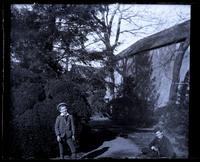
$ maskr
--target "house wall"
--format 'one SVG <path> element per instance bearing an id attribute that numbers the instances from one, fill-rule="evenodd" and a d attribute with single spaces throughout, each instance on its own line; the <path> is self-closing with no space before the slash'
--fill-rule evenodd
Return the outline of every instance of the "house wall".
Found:
<path id="1" fill-rule="evenodd" d="M 171 45 L 156 49 L 149 51 L 149 55 L 152 55 L 153 73 L 152 77 L 155 77 L 156 87 L 159 94 L 160 95 L 158 101 L 158 107 L 160 107 L 166 105 L 169 99 L 169 95 L 170 87 L 172 79 L 173 68 L 175 56 L 175 52 L 178 48 L 180 44 L 181 43 L 177 43 Z M 131 57 L 122 59 L 117 62 L 117 68 L 118 66 L 120 70 L 123 70 L 125 59 L 127 59 L 127 62 L 125 70 L 125 75 L 127 76 L 131 75 L 135 75 L 135 65 L 134 56 Z M 180 73 L 180 81 L 183 81 L 184 77 L 186 73 L 189 69 L 190 53 L 190 48 L 188 48 L 184 57 L 181 68 Z M 117 72 L 117 69 L 115 72 L 115 86 L 119 86 L 124 83 L 123 82 L 123 76 Z M 108 88 L 105 98 L 113 99 L 111 95 L 110 97 L 110 93 Z M 116 87 L 115 90 L 117 96 L 118 91 Z M 106 79 L 109 80 L 109 78 Z"/>

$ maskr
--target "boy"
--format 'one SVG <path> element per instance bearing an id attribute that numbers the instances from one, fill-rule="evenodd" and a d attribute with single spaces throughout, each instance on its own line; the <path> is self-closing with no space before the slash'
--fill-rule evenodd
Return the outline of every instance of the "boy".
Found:
<path id="1" fill-rule="evenodd" d="M 163 132 L 160 128 L 156 128 L 155 131 L 155 136 L 156 136 L 152 142 L 150 143 L 148 148 L 144 148 L 142 149 L 142 153 L 148 156 L 148 157 L 152 157 L 156 158 L 154 157 L 163 158 L 175 158 L 175 153 L 172 145 L 168 138 L 165 136 L 164 136 Z"/>
<path id="2" fill-rule="evenodd" d="M 76 153 L 75 146 L 73 142 L 75 139 L 74 134 L 75 136 L 75 130 L 74 123 L 72 115 L 69 114 L 67 110 L 67 104 L 65 103 L 60 103 L 59 105 L 58 103 L 57 110 L 61 113 L 59 114 L 61 115 L 57 116 L 55 124 L 55 135 L 56 133 L 58 144 L 59 142 L 60 159 L 64 159 L 63 148 L 64 144 L 67 143 L 71 151 L 72 156 L 70 156 L 74 159 L 76 157 Z"/>

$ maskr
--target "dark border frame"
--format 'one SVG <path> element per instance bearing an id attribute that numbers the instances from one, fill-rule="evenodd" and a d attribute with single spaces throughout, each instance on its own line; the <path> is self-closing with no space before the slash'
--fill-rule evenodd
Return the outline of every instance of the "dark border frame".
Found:
<path id="1" fill-rule="evenodd" d="M 200 145 L 199 141 L 200 137 L 200 134 L 198 130 L 199 119 L 198 106 L 198 102 L 194 98 L 199 96 L 195 94 L 195 90 L 198 95 L 199 90 L 199 81 L 197 73 L 198 67 L 198 59 L 194 59 L 198 55 L 197 51 L 199 50 L 199 37 L 198 36 L 200 28 L 198 21 L 199 19 L 200 3 L 196 2 L 193 0 L 188 2 L 188 0 L 183 0 L 178 2 L 173 0 L 162 2 L 158 0 L 152 1 L 128 1 L 126 0 L 121 2 L 119 1 L 115 1 L 109 0 L 111 1 L 100 1 L 95 3 L 125 3 L 148 4 L 182 4 L 191 5 L 191 33 L 190 56 L 190 88 L 189 125 L 189 159 L 198 159 L 200 155 L 199 150 Z M 1 150 L 2 156 L 1 154 L 2 159 L 7 159 L 8 156 L 7 151 L 12 146 L 8 146 L 6 142 L 8 138 L 9 132 L 10 134 L 9 126 L 10 112 L 9 114 L 10 100 L 10 89 L 9 85 L 10 79 L 10 44 L 9 46 L 10 38 L 10 5 L 16 3 L 20 4 L 27 3 L 31 4 L 32 3 L 39 3 L 43 4 L 52 3 L 68 3 L 64 0 L 59 0 L 55 1 L 51 0 L 45 2 L 40 0 L 31 1 L 23 0 L 14 0 L 12 1 L 8 0 L 4 0 L 1 6 L 2 8 L 2 34 L 3 32 L 2 39 L 2 60 L 1 58 L 2 64 L 2 73 L 1 71 L 2 77 L 2 94 L 1 125 Z M 73 0 L 73 3 L 81 3 L 81 4 L 85 3 L 89 4 L 90 3 L 94 3 L 94 1 L 87 1 L 83 0 L 81 1 Z"/>

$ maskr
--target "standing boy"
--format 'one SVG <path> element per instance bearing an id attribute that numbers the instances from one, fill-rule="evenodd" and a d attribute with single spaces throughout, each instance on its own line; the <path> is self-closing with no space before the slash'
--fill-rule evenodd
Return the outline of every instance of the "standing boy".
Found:
<path id="1" fill-rule="evenodd" d="M 68 113 L 67 108 L 67 104 L 65 103 L 60 103 L 59 105 L 58 103 L 57 109 L 59 110 L 60 114 L 61 115 L 57 116 L 55 124 L 55 131 L 57 138 L 58 144 L 59 142 L 60 159 L 64 159 L 63 147 L 64 147 L 66 143 L 67 143 L 71 151 L 72 156 L 70 156 L 74 159 L 76 156 L 76 151 L 75 146 L 73 141 L 75 141 L 75 136 L 74 138 L 75 133 L 75 129 L 74 125 L 73 116 Z"/>

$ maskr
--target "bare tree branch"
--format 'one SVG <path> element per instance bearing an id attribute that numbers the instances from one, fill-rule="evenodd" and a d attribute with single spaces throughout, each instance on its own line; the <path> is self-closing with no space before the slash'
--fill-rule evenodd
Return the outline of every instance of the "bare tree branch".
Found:
<path id="1" fill-rule="evenodd" d="M 85 44 L 85 48 L 93 44 L 97 43 L 101 41 L 100 39 L 98 40 L 99 39 L 95 40 L 92 42 L 86 45 Z"/>
<path id="2" fill-rule="evenodd" d="M 93 28 L 94 29 L 94 33 L 95 31 L 97 35 L 101 41 L 105 44 L 106 44 L 105 38 L 101 35 L 102 33 L 101 32 L 96 30 Z"/>
<path id="3" fill-rule="evenodd" d="M 129 33 L 135 36 L 139 34 L 148 34 L 145 32 L 140 31 L 136 32 L 135 30 L 125 30 L 120 32 L 121 33 Z"/>
<path id="4" fill-rule="evenodd" d="M 110 31 L 112 26 L 112 25 L 114 17 L 115 17 L 117 10 L 119 10 L 119 6 L 120 8 L 119 3 L 118 5 L 114 11 L 109 22 L 109 23 L 108 27 Z"/>
<path id="5" fill-rule="evenodd" d="M 120 33 L 121 21 L 122 17 L 122 13 L 121 12 L 119 19 L 118 18 L 118 23 L 116 35 L 114 46 L 115 47 L 116 47 L 118 42 Z"/>
<path id="6" fill-rule="evenodd" d="M 106 21 L 105 19 L 106 23 L 106 26 L 108 26 L 108 19 L 109 7 L 107 6 L 105 6 L 106 10 Z"/>
<path id="7" fill-rule="evenodd" d="M 125 12 L 130 10 L 132 7 L 133 6 L 129 6 L 129 7 L 122 9 L 120 9 L 120 12 L 126 13 Z"/>
<path id="8" fill-rule="evenodd" d="M 101 26 L 105 28 L 105 25 L 93 12 L 92 14 L 93 18 L 101 25 L 103 25 Z"/>

